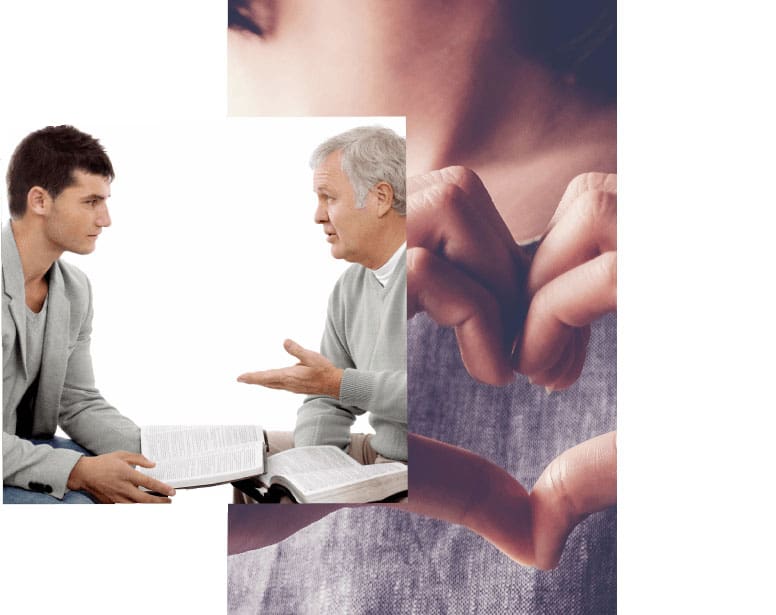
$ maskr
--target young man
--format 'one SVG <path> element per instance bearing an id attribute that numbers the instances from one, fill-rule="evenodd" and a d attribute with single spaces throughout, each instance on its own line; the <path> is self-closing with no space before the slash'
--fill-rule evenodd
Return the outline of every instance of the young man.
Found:
<path id="1" fill-rule="evenodd" d="M 314 172 L 313 187 L 318 199 L 314 221 L 322 226 L 333 257 L 355 263 L 340 278 L 331 294 L 320 354 L 303 348 L 291 340 L 285 341 L 285 349 L 300 361 L 297 365 L 283 369 L 249 373 L 239 376 L 239 381 L 309 395 L 299 411 L 292 442 L 290 434 L 270 433 L 270 453 L 292 446 L 332 444 L 345 449 L 362 464 L 390 460 L 407 461 L 406 345 L 406 185 L 405 140 L 389 130 L 378 127 L 360 127 L 331 138 L 318 147 L 310 160 Z M 375 432 L 373 436 L 349 433 L 356 416 L 367 412 Z"/>
<path id="2" fill-rule="evenodd" d="M 90 354 L 92 303 L 90 282 L 80 270 L 58 259 L 66 251 L 82 254 L 92 253 L 103 229 L 111 225 L 107 202 L 114 173 L 110 160 L 97 140 L 67 125 L 32 132 L 19 144 L 10 161 L 7 177 L 11 221 L 2 228 L 3 446 L 3 503 L 170 502 L 168 497 L 153 496 L 141 490 L 141 486 L 171 497 L 175 490 L 135 470 L 133 464 L 152 468 L 153 464 L 140 454 L 139 428 L 107 403 L 95 387 Z M 73 440 L 54 436 L 59 425 Z"/>

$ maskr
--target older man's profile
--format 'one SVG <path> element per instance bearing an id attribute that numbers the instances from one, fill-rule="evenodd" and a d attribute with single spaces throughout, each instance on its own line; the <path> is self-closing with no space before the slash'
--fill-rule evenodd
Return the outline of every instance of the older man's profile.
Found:
<path id="1" fill-rule="evenodd" d="M 322 228 L 333 257 L 353 263 L 337 282 L 330 296 L 320 353 L 306 349 L 290 339 L 284 343 L 285 350 L 299 361 L 296 365 L 287 368 L 245 373 L 238 381 L 308 395 L 298 412 L 294 433 L 273 432 L 269 434 L 270 455 L 295 446 L 332 445 L 341 448 L 362 465 L 407 460 L 406 345 L 406 231 L 405 140 L 389 129 L 375 126 L 356 128 L 328 139 L 314 150 L 310 161 L 317 204 L 314 219 Z M 367 413 L 375 434 L 350 433 L 356 416 Z M 236 500 L 247 501 L 240 493 Z"/>

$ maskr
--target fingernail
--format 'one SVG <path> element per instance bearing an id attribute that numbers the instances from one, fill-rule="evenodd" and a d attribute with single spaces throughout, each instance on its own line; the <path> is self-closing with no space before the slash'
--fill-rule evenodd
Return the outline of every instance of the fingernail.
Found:
<path id="1" fill-rule="evenodd" d="M 244 376 L 239 376 L 237 379 L 238 382 L 244 383 L 245 381 L 245 380 Z"/>
<path id="2" fill-rule="evenodd" d="M 548 395 L 554 392 L 556 390 L 551 386 L 545 386 L 545 390 Z"/>
<path id="3" fill-rule="evenodd" d="M 171 488 L 168 494 L 170 496 L 174 496 L 176 494 L 176 490 L 173 488 Z"/>

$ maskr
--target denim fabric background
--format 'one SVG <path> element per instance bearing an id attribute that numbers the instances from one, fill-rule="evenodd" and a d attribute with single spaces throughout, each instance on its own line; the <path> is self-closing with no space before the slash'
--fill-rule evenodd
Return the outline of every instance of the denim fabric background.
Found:
<path id="1" fill-rule="evenodd" d="M 459 527 L 386 508 L 371 507 L 338 511 L 274 546 L 228 557 L 228 604 L 230 613 L 309 614 L 347 613 L 360 614 L 557 613 L 567 615 L 588 614 L 603 615 L 616 612 L 616 513 L 614 509 L 588 517 L 570 536 L 559 568 L 548 573 L 518 566 L 477 535 Z M 547 464 L 560 452 L 588 438 L 615 429 L 616 395 L 616 316 L 609 316 L 595 325 L 585 368 L 580 381 L 567 391 L 548 395 L 521 377 L 510 387 L 496 388 L 477 384 L 463 371 L 452 330 L 439 329 L 422 314 L 410 321 L 408 328 L 409 430 L 467 448 L 501 465 L 529 489 Z"/>

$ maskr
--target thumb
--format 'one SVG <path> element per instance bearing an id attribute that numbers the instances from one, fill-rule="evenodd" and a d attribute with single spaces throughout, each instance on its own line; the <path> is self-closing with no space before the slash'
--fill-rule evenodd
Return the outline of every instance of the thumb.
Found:
<path id="1" fill-rule="evenodd" d="M 546 570 L 558 565 L 567 538 L 576 525 L 589 515 L 616 504 L 617 488 L 616 432 L 609 432 L 582 443 L 565 451 L 550 463 L 535 484 L 531 493 L 534 523 L 533 529 L 535 566 Z"/>
<path id="2" fill-rule="evenodd" d="M 317 353 L 315 353 L 306 349 L 291 339 L 286 339 L 284 342 L 284 349 L 290 354 L 298 359 L 302 364 L 309 364 L 315 357 Z"/>

